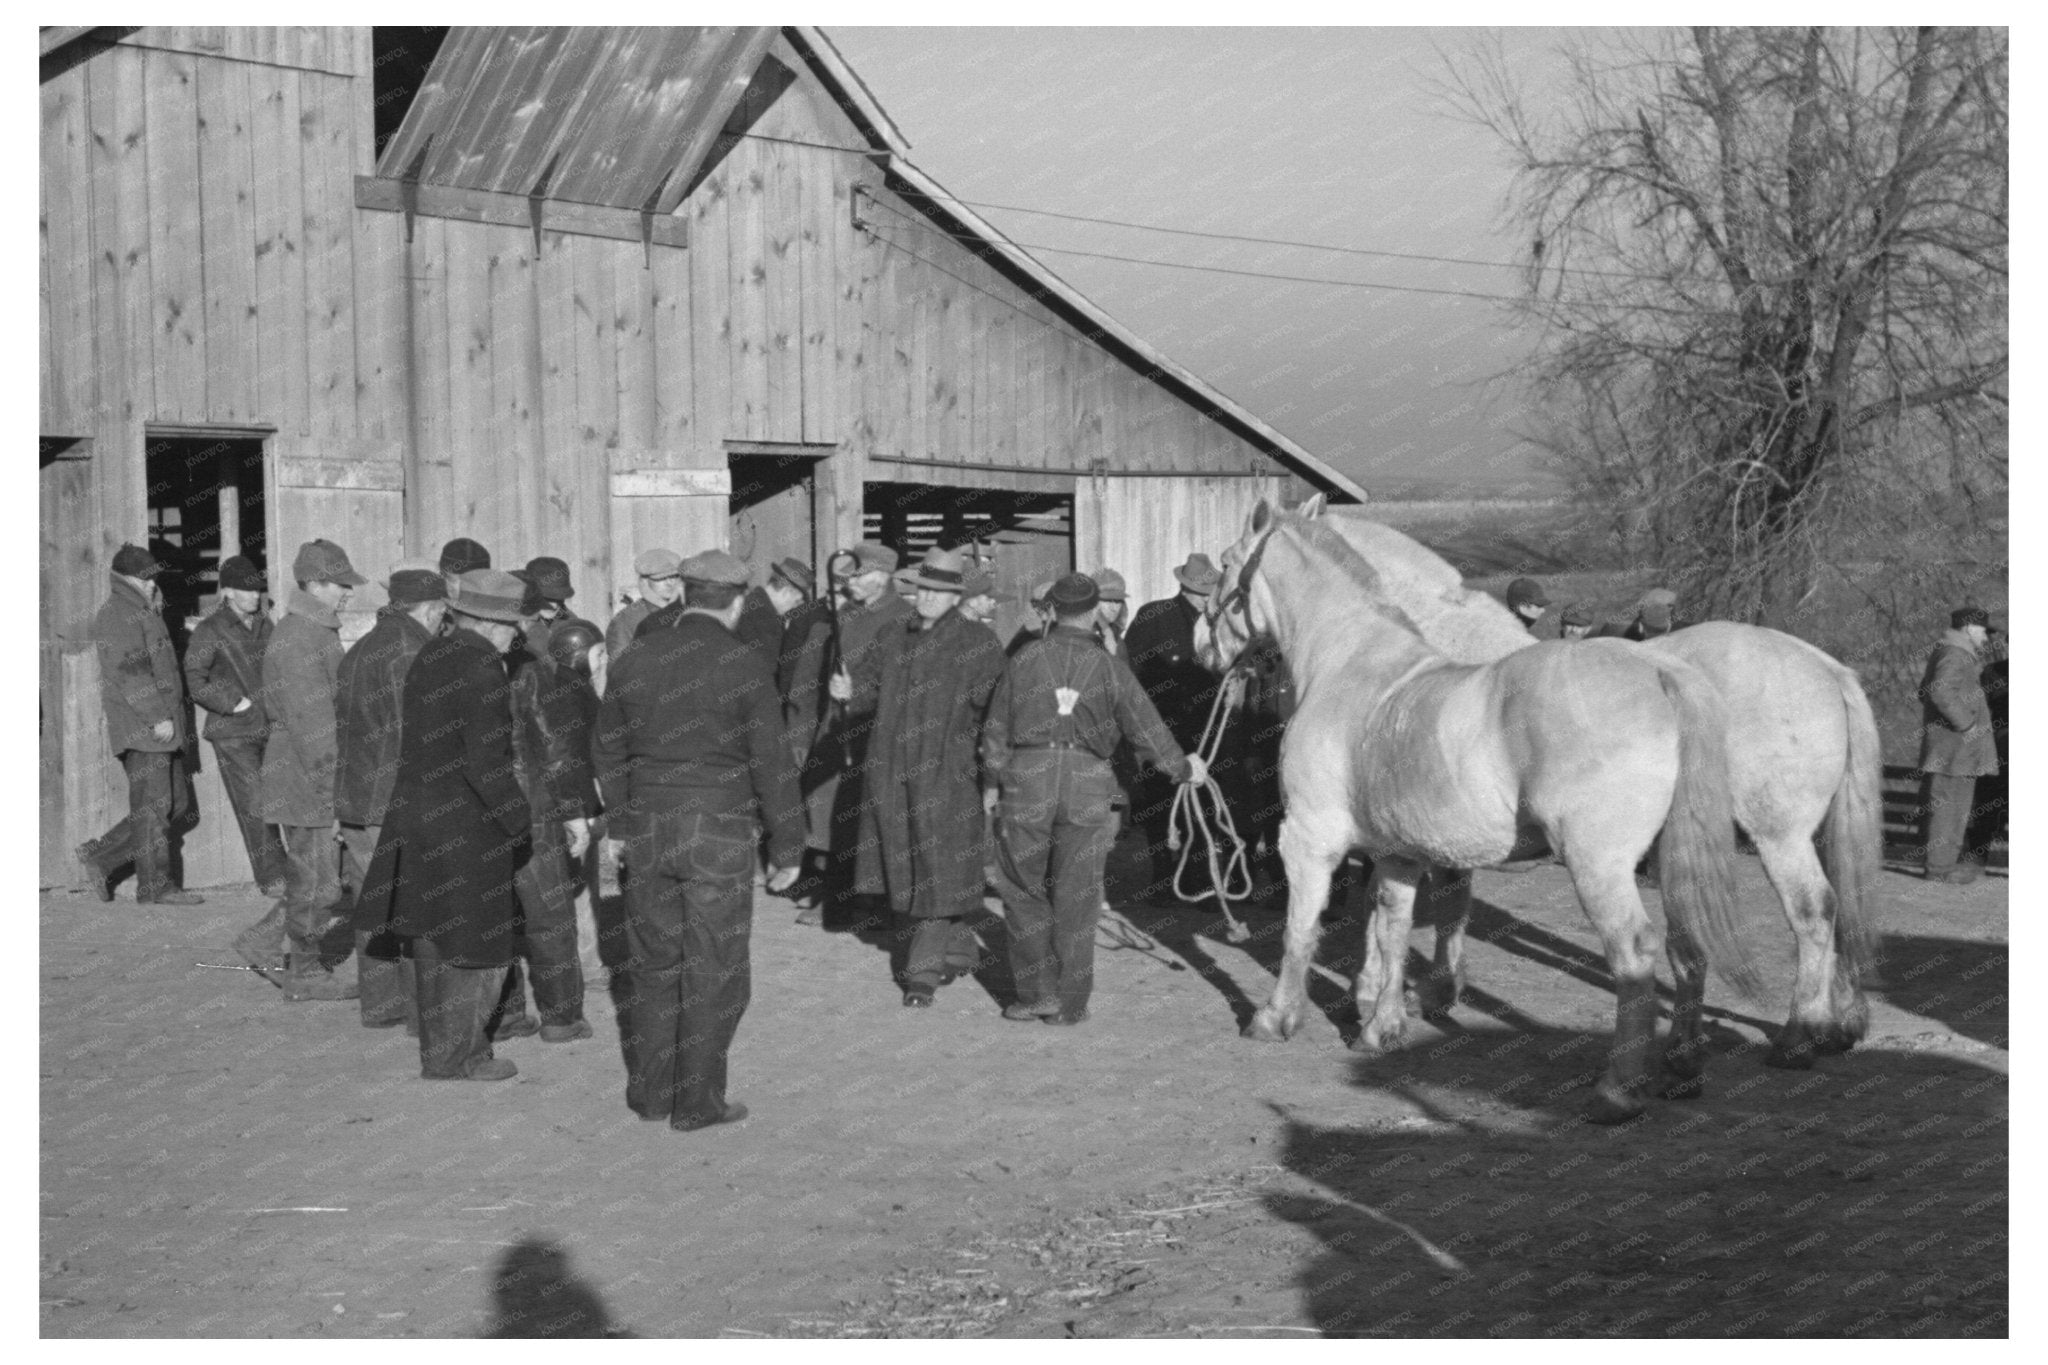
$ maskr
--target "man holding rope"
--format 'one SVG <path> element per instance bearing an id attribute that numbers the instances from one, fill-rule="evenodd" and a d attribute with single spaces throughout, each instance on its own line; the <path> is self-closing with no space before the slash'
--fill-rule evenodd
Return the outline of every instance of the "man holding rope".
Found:
<path id="1" fill-rule="evenodd" d="M 1129 739 L 1141 759 L 1180 782 L 1201 784 L 1208 777 L 1206 763 L 1177 744 L 1128 666 L 1102 648 L 1095 634 L 1098 586 L 1083 574 L 1070 574 L 1054 583 L 1048 595 L 1055 614 L 1052 629 L 1014 655 L 992 697 L 982 736 L 983 769 L 997 785 L 997 880 L 1006 908 L 1017 999 L 1003 1010 L 1005 1019 L 1074 1025 L 1086 1019 L 1092 983 L 1095 926 L 1101 910 L 1103 870 L 1114 825 L 1110 803 L 1116 788 L 1109 760 L 1120 737 Z"/>

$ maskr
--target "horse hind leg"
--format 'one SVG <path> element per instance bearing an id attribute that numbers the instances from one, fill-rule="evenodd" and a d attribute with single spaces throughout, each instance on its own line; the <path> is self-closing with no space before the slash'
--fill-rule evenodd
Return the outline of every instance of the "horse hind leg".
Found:
<path id="1" fill-rule="evenodd" d="M 1464 950 L 1471 909 L 1471 873 L 1467 870 L 1434 869 L 1430 872 L 1423 892 L 1432 907 L 1435 924 L 1435 951 L 1433 965 L 1418 994 L 1421 1011 L 1426 1018 L 1448 1015 L 1460 1002 L 1464 981 Z"/>
<path id="2" fill-rule="evenodd" d="M 1705 954 L 1680 917 L 1667 917 L 1667 953 L 1676 989 L 1670 1029 L 1662 1057 L 1662 1079 L 1658 1092 L 1665 1099 L 1695 1099 L 1703 1096 L 1707 1054 L 1703 1025 L 1704 988 L 1708 965 Z"/>
<path id="3" fill-rule="evenodd" d="M 1616 1026 L 1607 1066 L 1585 1111 L 1589 1121 L 1608 1124 L 1627 1121 L 1643 1113 L 1649 1088 L 1649 1055 L 1654 1044 L 1659 1006 L 1656 993 L 1655 967 L 1664 938 L 1645 910 L 1635 882 L 1633 856 L 1623 860 L 1604 859 L 1596 866 L 1568 864 L 1580 902 L 1602 939 L 1616 991 Z"/>
<path id="4" fill-rule="evenodd" d="M 1779 897 L 1797 946 L 1797 965 L 1789 1017 L 1764 1059 L 1767 1066 L 1788 1069 L 1808 1069 L 1817 1055 L 1846 1051 L 1860 1034 L 1867 1011 L 1857 990 L 1847 1002 L 1837 1002 L 1838 966 L 1834 931 L 1835 901 L 1810 835 L 1789 835 L 1756 840 L 1766 874 Z M 1846 1019 L 1836 1007 L 1845 1003 L 1849 1014 Z"/>
<path id="5" fill-rule="evenodd" d="M 1242 1031 L 1244 1037 L 1260 1041 L 1284 1041 L 1300 1029 L 1308 1007 L 1307 974 L 1311 966 L 1334 871 L 1347 850 L 1340 841 L 1315 838 L 1292 815 L 1283 822 L 1280 844 L 1288 882 L 1288 913 L 1283 958 L 1273 994 Z"/>
<path id="6" fill-rule="evenodd" d="M 1369 893 L 1373 913 L 1367 935 L 1366 967 L 1359 975 L 1354 991 L 1363 1027 L 1352 1048 L 1369 1054 L 1397 1050 L 1406 1038 L 1405 968 L 1417 885 L 1426 869 L 1397 859 L 1383 858 L 1375 862 Z"/>

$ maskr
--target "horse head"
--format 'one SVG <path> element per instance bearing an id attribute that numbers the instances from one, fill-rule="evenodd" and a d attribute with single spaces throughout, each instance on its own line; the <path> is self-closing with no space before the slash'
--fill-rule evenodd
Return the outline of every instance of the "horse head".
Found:
<path id="1" fill-rule="evenodd" d="M 1289 514 L 1262 497 L 1248 516 L 1244 533 L 1221 557 L 1222 578 L 1196 628 L 1196 649 L 1205 666 L 1219 673 L 1238 661 L 1252 643 L 1271 632 L 1269 591 L 1259 574 L 1267 544 L 1286 516 L 1311 520 L 1321 515 L 1325 505 L 1325 495 L 1318 493 Z"/>

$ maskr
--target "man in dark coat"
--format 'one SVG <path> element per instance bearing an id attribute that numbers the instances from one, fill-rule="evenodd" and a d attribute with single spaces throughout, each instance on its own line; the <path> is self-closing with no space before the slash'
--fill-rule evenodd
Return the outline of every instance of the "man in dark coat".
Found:
<path id="1" fill-rule="evenodd" d="M 900 626 L 914 615 L 914 608 L 893 590 L 892 578 L 898 562 L 896 552 L 881 544 L 863 541 L 850 551 L 852 571 L 846 582 L 846 598 L 837 612 L 837 661 L 827 682 L 828 714 L 813 745 L 805 780 L 814 840 L 823 831 L 831 870 L 830 887 L 835 910 L 852 910 L 859 925 L 876 923 L 878 907 L 863 908 L 854 904 L 857 852 L 866 798 L 864 775 L 869 741 L 879 697 L 873 687 L 880 674 L 867 666 L 867 657 L 887 629 Z"/>
<path id="2" fill-rule="evenodd" d="M 1074 573 L 1057 581 L 1050 593 L 1057 617 L 1054 629 L 1010 660 L 991 701 L 982 740 L 982 761 L 1000 789 L 997 847 L 998 884 L 1006 906 L 1017 999 L 1002 1012 L 1009 1020 L 1075 1024 L 1087 1019 L 1097 916 L 1101 910 L 1103 870 L 1113 829 L 1111 755 L 1120 739 L 1128 739 L 1142 758 L 1178 781 L 1200 782 L 1206 774 L 1200 757 L 1183 754 L 1129 669 L 1101 646 L 1093 628 L 1098 589 L 1088 577 Z"/>
<path id="3" fill-rule="evenodd" d="M 277 832 L 260 815 L 260 774 L 269 725 L 261 700 L 263 657 L 274 626 L 261 609 L 265 583 L 261 571 L 247 558 L 236 554 L 220 564 L 221 604 L 191 632 L 183 664 L 187 690 L 194 701 L 208 712 L 203 734 L 214 750 L 217 766 L 242 836 L 253 873 L 263 895 L 275 898 L 284 893 L 285 855 Z"/>
<path id="4" fill-rule="evenodd" d="M 1973 817 L 1965 835 L 1965 845 L 1987 854 L 1992 842 L 2008 839 L 2009 806 L 2008 763 L 2008 643 L 2006 631 L 1993 627 L 1988 633 L 1980 679 L 1986 698 L 1997 758 L 1997 773 L 1980 776 L 1975 785 Z"/>
<path id="5" fill-rule="evenodd" d="M 548 658 L 548 637 L 554 623 L 567 615 L 566 602 L 575 595 L 567 562 L 556 557 L 540 556 L 530 560 L 522 575 L 539 596 L 541 606 L 522 627 L 523 641 L 528 652 L 538 658 Z"/>
<path id="6" fill-rule="evenodd" d="M 109 741 L 127 776 L 129 814 L 103 836 L 85 841 L 74 851 L 98 900 L 111 901 L 110 879 L 130 861 L 135 865 L 137 903 L 195 905 L 204 898 L 176 886 L 172 879 L 169 842 L 172 825 L 183 823 L 189 811 L 189 788 L 181 772 L 187 733 L 180 673 L 153 581 L 162 568 L 145 549 L 125 543 L 112 559 L 109 597 L 94 619 L 93 633 L 101 676 L 101 698 Z"/>
<path id="7" fill-rule="evenodd" d="M 624 841 L 631 992 L 628 1007 L 628 1105 L 642 1117 L 685 1132 L 744 1119 L 747 1110 L 727 1098 L 727 1052 L 750 995 L 751 884 L 762 825 L 766 826 L 770 891 L 781 892 L 795 881 L 802 843 L 798 790 L 769 661 L 734 635 L 747 576 L 744 564 L 716 550 L 684 562 L 686 610 L 674 628 L 645 636 L 617 663 L 601 705 L 593 750 L 612 837 Z"/>
<path id="8" fill-rule="evenodd" d="M 515 769 L 511 686 L 503 656 L 517 638 L 523 583 L 507 572 L 486 569 L 460 574 L 449 602 L 451 630 L 425 644 L 405 677 L 400 760 L 389 806 L 359 903 L 359 912 L 411 941 L 420 1027 L 421 1076 L 428 1079 L 502 1080 L 517 1073 L 513 1062 L 493 1055 L 488 1031 L 516 945 L 518 902 L 513 883 L 531 845 L 531 815 Z"/>
<path id="9" fill-rule="evenodd" d="M 833 623 L 830 606 L 811 597 L 812 567 L 792 557 L 776 562 L 763 589 L 781 621 L 775 675 L 794 760 L 801 774 L 821 720 L 827 657 L 830 653 Z M 797 923 L 808 925 L 822 924 L 822 866 L 809 845 L 819 843 L 808 829 L 804 871 L 788 894 L 798 907 Z"/>
<path id="10" fill-rule="evenodd" d="M 1531 577 L 1518 577 L 1508 584 L 1505 595 L 1506 605 L 1533 637 L 1540 639 L 1560 639 L 1559 621 L 1549 613 L 1550 601 L 1541 583 Z"/>
<path id="11" fill-rule="evenodd" d="M 395 783 L 402 743 L 402 702 L 405 677 L 419 652 L 439 634 L 447 611 L 446 578 L 422 563 L 395 567 L 387 584 L 389 605 L 381 609 L 371 631 L 344 654 L 337 677 L 337 753 L 335 805 L 352 884 L 360 890 L 365 884 Z M 359 898 L 355 923 L 361 1018 L 365 1027 L 381 1028 L 414 1021 L 412 965 L 403 959 L 401 943 L 382 920 L 365 922 Z"/>
<path id="12" fill-rule="evenodd" d="M 1219 687 L 1219 679 L 1202 664 L 1194 649 L 1194 627 L 1222 577 L 1207 554 L 1194 553 L 1174 573 L 1182 588 L 1175 597 L 1144 604 L 1133 618 L 1124 640 L 1130 667 L 1176 741 L 1186 752 L 1197 752 Z M 1152 774 L 1140 778 L 1132 795 L 1134 815 L 1144 831 L 1151 849 L 1154 889 L 1171 884 L 1177 856 L 1167 847 L 1174 786 Z M 1237 768 L 1226 753 L 1219 753 L 1215 777 L 1235 810 L 1239 803 L 1232 784 Z M 1226 741 L 1234 745 L 1240 735 L 1234 726 Z"/>
<path id="13" fill-rule="evenodd" d="M 261 815 L 280 826 L 287 859 L 286 894 L 270 913 L 236 939 L 235 950 L 258 969 L 275 970 L 282 951 L 284 997 L 291 1001 L 355 999 L 357 986 L 340 980 L 321 962 L 320 940 L 340 896 L 336 848 L 337 688 L 343 650 L 339 640 L 339 609 L 366 579 L 354 571 L 340 545 L 317 539 L 301 546 L 293 562 L 294 590 L 264 656 L 263 696 L 272 729 L 265 749 L 261 781 Z"/>
<path id="14" fill-rule="evenodd" d="M 1924 782 L 1925 876 L 1928 881 L 1958 884 L 1974 881 L 1983 871 L 1979 850 L 1962 848 L 1978 777 L 1996 773 L 1998 762 L 1988 702 L 1980 680 L 1980 656 L 1988 638 L 1989 616 L 1981 607 L 1963 606 L 1951 614 L 1951 627 L 1931 652 L 1918 693 L 1923 703 L 1923 738 L 1919 764 Z"/>
<path id="15" fill-rule="evenodd" d="M 904 1006 L 929 1007 L 938 987 L 978 966 L 979 947 L 964 917 L 981 909 L 988 853 L 977 749 L 983 717 L 1005 659 L 994 632 L 957 614 L 965 567 L 959 551 L 933 549 L 916 572 L 915 617 L 899 626 L 886 627 L 862 666 L 869 676 L 857 684 L 879 698 L 867 754 L 866 779 L 870 800 L 859 852 L 856 889 L 863 894 L 885 894 L 908 942 L 900 979 Z"/>

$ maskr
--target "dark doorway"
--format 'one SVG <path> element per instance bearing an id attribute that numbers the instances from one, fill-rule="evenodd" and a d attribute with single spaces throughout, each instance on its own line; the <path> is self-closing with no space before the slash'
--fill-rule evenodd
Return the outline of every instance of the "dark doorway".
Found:
<path id="1" fill-rule="evenodd" d="M 729 544 L 733 553 L 751 566 L 757 579 L 763 578 L 772 564 L 788 556 L 813 564 L 816 558 L 815 476 L 819 461 L 814 453 L 730 453 Z"/>
<path id="2" fill-rule="evenodd" d="M 448 27 L 399 27 L 377 26 L 372 29 L 374 74 L 373 81 L 375 154 L 380 158 L 387 143 L 403 123 L 406 114 L 421 89 L 429 69 L 449 31 Z"/>
<path id="3" fill-rule="evenodd" d="M 263 444 L 260 439 L 195 436 L 152 436 L 146 445 L 146 464 L 149 549 L 166 568 L 158 581 L 164 600 L 164 613 L 175 643 L 182 651 L 189 623 L 219 595 L 219 566 L 226 557 L 242 553 L 264 568 L 267 548 L 263 486 Z"/>
<path id="4" fill-rule="evenodd" d="M 895 548 L 905 564 L 915 563 L 931 548 L 963 548 L 995 577 L 998 607 L 993 626 L 999 637 L 1007 641 L 1031 614 L 1028 607 L 1032 587 L 1074 570 L 1072 494 L 1023 492 L 1009 489 L 969 488 L 870 480 L 864 490 L 864 536 Z"/>

